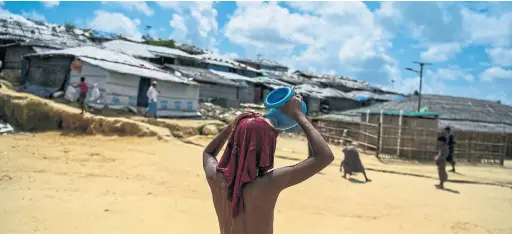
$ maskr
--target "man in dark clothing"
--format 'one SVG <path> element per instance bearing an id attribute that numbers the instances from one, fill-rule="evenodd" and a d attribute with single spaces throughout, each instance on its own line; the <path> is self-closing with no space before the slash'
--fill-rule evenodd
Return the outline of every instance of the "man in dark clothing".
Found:
<path id="1" fill-rule="evenodd" d="M 455 172 L 455 164 L 456 164 L 454 159 L 453 156 L 455 141 L 454 136 L 451 132 L 451 128 L 450 127 L 446 127 L 445 130 L 446 145 L 448 146 L 448 156 L 446 157 L 446 161 L 451 163 L 452 167 L 452 168 L 451 172 Z"/>
<path id="2" fill-rule="evenodd" d="M 78 99 L 81 109 L 81 114 L 84 114 L 86 109 L 85 105 L 85 101 L 88 91 L 88 86 L 86 82 L 85 81 L 85 77 L 81 77 L 80 79 L 80 83 L 79 83 L 75 86 L 78 86 L 80 90 L 80 92 L 79 99 Z"/>

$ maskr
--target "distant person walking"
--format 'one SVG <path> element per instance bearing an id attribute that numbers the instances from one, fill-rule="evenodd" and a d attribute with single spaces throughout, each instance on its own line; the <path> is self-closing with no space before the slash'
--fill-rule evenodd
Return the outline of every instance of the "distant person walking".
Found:
<path id="1" fill-rule="evenodd" d="M 84 114 L 86 110 L 85 103 L 86 98 L 88 91 L 88 86 L 86 82 L 85 81 L 85 77 L 81 77 L 80 79 L 80 83 L 79 83 L 75 86 L 78 86 L 80 89 L 79 99 L 78 99 L 80 106 L 81 110 L 81 114 Z"/>
<path id="2" fill-rule="evenodd" d="M 351 175 L 354 173 L 361 173 L 364 175 L 366 182 L 371 182 L 371 180 L 366 175 L 364 166 L 362 164 L 359 153 L 357 149 L 354 145 L 349 144 L 347 141 L 343 141 L 343 147 L 344 159 L 341 163 L 340 170 L 344 173 L 343 178 L 347 179 L 346 175 Z"/>
<path id="3" fill-rule="evenodd" d="M 456 163 L 453 157 L 454 147 L 455 143 L 455 139 L 450 127 L 446 127 L 445 130 L 446 146 L 447 144 L 448 150 L 448 154 L 446 158 L 446 161 L 451 163 L 452 167 L 451 173 L 452 172 L 456 172 L 455 169 L 455 165 Z"/>
<path id="4" fill-rule="evenodd" d="M 148 90 L 147 92 L 148 102 L 148 107 L 146 113 L 146 118 L 148 113 L 152 115 L 156 120 L 157 118 L 157 110 L 158 112 L 157 104 L 158 102 L 157 101 L 159 92 L 157 89 L 157 82 L 153 80 L 152 85 Z"/>
<path id="5" fill-rule="evenodd" d="M 448 147 L 446 143 L 446 138 L 445 136 L 441 136 L 437 138 L 438 146 L 438 153 L 435 157 L 434 160 L 436 164 L 438 171 L 438 173 L 440 184 L 435 186 L 440 189 L 444 189 L 444 184 L 448 179 L 448 175 L 446 171 L 446 159 L 449 154 L 449 151 Z"/>

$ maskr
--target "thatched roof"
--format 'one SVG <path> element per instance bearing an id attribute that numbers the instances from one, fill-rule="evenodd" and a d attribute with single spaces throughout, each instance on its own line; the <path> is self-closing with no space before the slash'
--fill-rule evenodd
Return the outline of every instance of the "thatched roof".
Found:
<path id="1" fill-rule="evenodd" d="M 61 25 L 52 24 L 39 21 L 31 20 L 21 16 L 13 14 L 0 16 L 0 39 L 22 42 L 43 43 L 54 47 L 65 48 L 95 44 L 89 39 L 91 32 L 76 28 L 68 27 Z"/>
<path id="2" fill-rule="evenodd" d="M 507 125 L 512 126 L 512 106 L 501 104 L 497 102 L 467 98 L 438 95 L 424 94 L 422 98 L 421 110 L 431 112 L 440 112 L 440 127 L 447 126 L 451 126 L 457 129 L 462 129 L 467 130 L 472 129 L 476 131 L 499 131 L 501 132 L 511 130 L 511 127 L 503 127 Z M 347 116 L 353 116 L 355 113 L 366 112 L 367 109 L 371 111 L 378 111 L 382 110 L 389 111 L 417 111 L 418 97 L 414 95 L 406 97 L 399 101 L 391 101 L 367 107 L 360 108 L 337 113 L 331 114 L 329 119 L 336 119 L 332 116 L 340 115 Z"/>

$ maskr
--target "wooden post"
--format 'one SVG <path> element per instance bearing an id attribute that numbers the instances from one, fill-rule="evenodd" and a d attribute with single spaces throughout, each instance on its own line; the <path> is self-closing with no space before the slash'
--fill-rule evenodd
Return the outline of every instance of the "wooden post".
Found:
<path id="1" fill-rule="evenodd" d="M 382 148 L 382 136 L 380 136 L 381 135 L 383 134 L 383 111 L 381 108 L 380 113 L 380 119 L 379 123 L 380 123 L 379 127 L 379 140 L 378 142 L 379 146 L 379 150 L 383 149 Z"/>
<path id="2" fill-rule="evenodd" d="M 380 151 L 380 147 L 379 143 L 381 139 L 381 125 L 383 125 L 379 122 L 378 124 L 377 135 L 376 153 L 376 157 L 379 158 Z"/>
<path id="3" fill-rule="evenodd" d="M 399 157 L 400 155 L 400 150 L 401 144 L 400 146 L 401 140 L 401 134 L 402 124 L 403 110 L 400 110 L 399 120 L 399 124 L 397 141 L 397 149 L 396 156 Z"/>
<path id="4" fill-rule="evenodd" d="M 504 151 L 500 158 L 500 165 L 503 166 L 504 166 L 504 160 L 507 152 L 508 142 L 508 136 L 505 132 L 504 135 L 505 136 L 504 143 Z"/>
<path id="5" fill-rule="evenodd" d="M 467 151 L 466 149 L 467 158 L 467 162 L 469 163 L 471 158 L 472 152 L 472 144 L 473 136 L 474 132 L 472 130 L 471 132 L 470 138 L 469 140 L 467 145 L 466 143 Z"/>
<path id="6" fill-rule="evenodd" d="M 371 110 L 367 109 L 366 114 L 366 124 L 362 124 L 364 125 L 364 133 L 367 133 L 365 134 L 364 135 L 364 142 L 365 140 L 364 150 L 366 153 L 367 149 L 367 145 L 365 144 L 368 144 L 368 135 L 367 137 L 368 131 L 369 115 L 370 111 Z"/>

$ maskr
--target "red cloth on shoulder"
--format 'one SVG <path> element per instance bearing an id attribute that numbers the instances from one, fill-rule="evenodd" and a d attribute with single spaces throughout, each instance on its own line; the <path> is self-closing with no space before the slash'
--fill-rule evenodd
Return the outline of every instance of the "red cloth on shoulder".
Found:
<path id="1" fill-rule="evenodd" d="M 223 172 L 228 186 L 228 194 L 232 204 L 232 216 L 235 217 L 244 209 L 243 192 L 243 186 L 247 183 L 254 181 L 258 175 L 261 175 L 273 168 L 274 156 L 278 133 L 270 124 L 260 117 L 250 117 L 241 120 L 230 137 L 223 155 L 217 166 L 217 171 Z"/>

